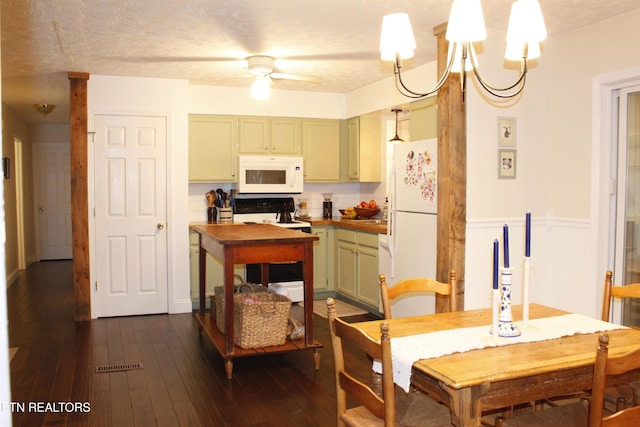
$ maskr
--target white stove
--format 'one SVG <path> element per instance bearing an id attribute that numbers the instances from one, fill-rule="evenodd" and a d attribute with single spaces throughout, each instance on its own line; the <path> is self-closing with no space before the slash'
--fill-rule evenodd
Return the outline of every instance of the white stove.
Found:
<path id="1" fill-rule="evenodd" d="M 295 204 L 292 197 L 273 197 L 271 198 L 257 198 L 237 199 L 233 200 L 234 223 L 270 224 L 303 232 L 311 233 L 311 223 L 295 220 L 281 222 L 282 217 L 287 218 L 292 218 L 295 210 Z M 303 266 L 301 261 L 293 263 L 275 263 L 269 264 L 269 285 L 272 290 L 287 296 L 294 302 L 303 301 Z M 262 283 L 261 264 L 246 264 L 246 280 L 250 283 Z"/>
<path id="2" fill-rule="evenodd" d="M 295 205 L 292 197 L 286 197 L 282 198 L 260 198 L 238 199 L 234 199 L 234 214 L 233 223 L 260 224 L 270 224 L 284 228 L 299 229 L 310 227 L 310 223 L 298 220 L 282 221 L 283 212 L 288 212 L 289 216 L 293 216 Z"/>
<path id="3" fill-rule="evenodd" d="M 296 228 L 309 227 L 311 226 L 309 222 L 294 220 L 290 222 L 279 222 L 279 216 L 277 219 L 275 213 L 246 213 L 242 214 L 234 214 L 233 223 L 258 224 L 269 224 L 286 228 Z"/>

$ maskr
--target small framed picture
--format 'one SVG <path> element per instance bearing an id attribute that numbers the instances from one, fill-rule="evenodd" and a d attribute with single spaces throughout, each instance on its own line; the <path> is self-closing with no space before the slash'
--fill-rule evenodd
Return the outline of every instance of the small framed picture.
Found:
<path id="1" fill-rule="evenodd" d="M 498 179 L 516 179 L 516 150 L 510 149 L 498 149 Z"/>
<path id="2" fill-rule="evenodd" d="M 515 117 L 499 117 L 498 120 L 499 146 L 502 147 L 516 147 L 516 121 Z"/>

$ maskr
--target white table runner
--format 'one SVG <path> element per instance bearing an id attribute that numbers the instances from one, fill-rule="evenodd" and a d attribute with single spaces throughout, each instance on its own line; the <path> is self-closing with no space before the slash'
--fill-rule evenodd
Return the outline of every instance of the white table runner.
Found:
<path id="1" fill-rule="evenodd" d="M 412 366 L 417 360 L 433 358 L 450 354 L 478 349 L 521 343 L 549 340 L 577 334 L 584 334 L 608 331 L 627 327 L 602 321 L 578 314 L 568 314 L 564 315 L 530 320 L 526 329 L 522 328 L 520 322 L 514 322 L 522 331 L 521 336 L 510 338 L 494 337 L 489 333 L 490 325 L 483 326 L 446 330 L 391 339 L 391 345 L 393 364 L 394 382 L 408 392 L 409 391 Z M 373 362 L 373 370 L 381 374 L 381 364 L 378 360 Z M 594 353 L 597 346 L 594 340 Z"/>

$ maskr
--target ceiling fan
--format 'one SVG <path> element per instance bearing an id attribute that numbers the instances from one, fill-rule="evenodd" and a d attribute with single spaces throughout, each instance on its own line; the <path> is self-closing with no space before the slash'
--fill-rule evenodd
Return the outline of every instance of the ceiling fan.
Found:
<path id="1" fill-rule="evenodd" d="M 315 77 L 274 72 L 274 58 L 266 55 L 256 55 L 247 57 L 247 68 L 251 77 L 256 77 L 251 89 L 251 96 L 255 99 L 267 99 L 270 93 L 270 89 L 271 79 L 279 79 L 301 81 L 318 83 L 319 79 Z"/>
<path id="2" fill-rule="evenodd" d="M 274 64 L 275 58 L 267 55 L 254 55 L 246 58 L 247 62 L 247 68 L 252 75 L 258 77 L 262 77 L 267 76 L 273 79 L 281 79 L 301 81 L 312 82 L 318 83 L 320 80 L 315 77 L 291 74 L 287 74 L 278 72 L 274 72 Z"/>

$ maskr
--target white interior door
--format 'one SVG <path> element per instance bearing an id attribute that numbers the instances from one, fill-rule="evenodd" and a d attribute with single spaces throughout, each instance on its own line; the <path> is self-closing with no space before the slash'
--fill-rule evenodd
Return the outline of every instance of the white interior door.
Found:
<path id="1" fill-rule="evenodd" d="M 72 251 L 71 210 L 70 144 L 54 143 L 33 144 L 33 161 L 35 185 L 34 191 L 36 214 L 36 231 L 38 246 L 39 258 L 44 260 L 59 259 L 72 259 Z"/>
<path id="2" fill-rule="evenodd" d="M 166 190 L 166 151 L 167 127 L 166 117 L 95 115 L 95 207 L 96 313 L 98 317 L 164 313 L 168 312 L 167 273 Z"/>

